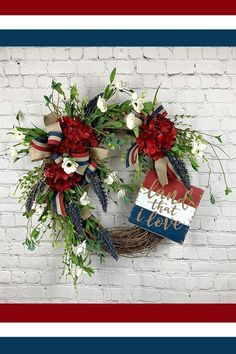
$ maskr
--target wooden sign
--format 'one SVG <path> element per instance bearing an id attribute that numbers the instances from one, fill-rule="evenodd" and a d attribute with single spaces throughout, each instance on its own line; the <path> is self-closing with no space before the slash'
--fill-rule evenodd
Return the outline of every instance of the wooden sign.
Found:
<path id="1" fill-rule="evenodd" d="M 157 178 L 156 172 L 152 170 L 148 172 L 142 185 L 129 219 L 130 222 L 146 230 L 158 235 L 179 243 L 183 243 L 197 208 L 204 192 L 202 189 L 192 186 L 191 190 L 187 191 L 185 187 L 181 181 L 177 179 L 169 179 L 168 185 L 162 187 Z"/>

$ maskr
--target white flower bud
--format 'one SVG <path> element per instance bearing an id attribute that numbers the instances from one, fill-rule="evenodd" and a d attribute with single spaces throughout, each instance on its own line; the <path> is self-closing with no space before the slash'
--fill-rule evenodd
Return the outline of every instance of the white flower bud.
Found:
<path id="1" fill-rule="evenodd" d="M 108 108 L 107 103 L 105 99 L 103 97 L 99 96 L 97 103 L 97 106 L 102 113 L 105 113 L 106 112 Z"/>
<path id="2" fill-rule="evenodd" d="M 89 203 L 90 205 L 90 200 L 89 200 L 87 192 L 84 192 L 80 199 L 80 204 L 84 206 L 88 205 Z"/>
<path id="3" fill-rule="evenodd" d="M 126 118 L 126 124 L 128 129 L 132 130 L 136 127 L 140 126 L 142 124 L 142 120 L 136 117 L 134 113 L 130 113 Z"/>

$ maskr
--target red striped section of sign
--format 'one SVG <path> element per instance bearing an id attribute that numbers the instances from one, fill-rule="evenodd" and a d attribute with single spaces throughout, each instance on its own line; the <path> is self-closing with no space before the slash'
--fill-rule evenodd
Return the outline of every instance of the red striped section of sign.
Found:
<path id="1" fill-rule="evenodd" d="M 156 171 L 152 170 L 147 173 L 147 174 L 143 183 L 143 187 L 144 187 L 155 192 L 161 193 L 166 196 L 171 196 L 175 190 L 175 200 L 183 199 L 187 191 L 185 187 L 182 182 L 176 179 L 170 179 L 168 185 L 167 185 L 163 187 L 160 185 L 158 181 Z M 194 205 L 196 208 L 199 204 L 203 194 L 203 190 L 197 187 L 192 186 L 191 195 L 191 199 L 195 200 L 194 201 Z M 192 203 L 190 199 L 185 199 L 183 203 L 192 206 Z"/>

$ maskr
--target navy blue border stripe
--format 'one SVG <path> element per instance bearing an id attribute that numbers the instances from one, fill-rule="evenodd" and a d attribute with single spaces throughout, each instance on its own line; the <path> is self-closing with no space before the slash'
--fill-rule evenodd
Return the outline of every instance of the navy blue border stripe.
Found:
<path id="1" fill-rule="evenodd" d="M 236 46 L 236 30 L 0 30 L 0 46 Z"/>
<path id="2" fill-rule="evenodd" d="M 150 353 L 160 353 L 171 354 L 175 353 L 188 354 L 199 354 L 199 352 L 206 353 L 214 352 L 214 354 L 221 354 L 225 352 L 229 353 L 230 352 L 234 353 L 236 348 L 236 338 L 222 338 L 224 337 L 212 338 L 208 337 L 204 338 L 178 337 L 180 338 L 166 337 L 147 338 L 141 337 L 137 338 L 111 337 L 96 338 L 92 337 L 86 338 L 64 338 L 51 338 L 53 337 L 45 338 L 0 338 L 1 353 L 16 354 L 14 353 L 24 352 L 24 354 L 42 354 L 42 352 L 50 353 L 54 352 L 58 354 L 71 353 L 81 353 L 92 354 L 96 353 L 111 354 L 129 353 L 142 354 L 147 352 Z"/>

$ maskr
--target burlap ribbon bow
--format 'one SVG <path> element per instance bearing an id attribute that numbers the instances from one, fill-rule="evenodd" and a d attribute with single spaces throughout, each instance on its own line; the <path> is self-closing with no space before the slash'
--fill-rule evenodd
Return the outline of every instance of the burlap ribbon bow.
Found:
<path id="1" fill-rule="evenodd" d="M 171 178 L 178 178 L 178 176 L 172 165 L 170 163 L 167 157 L 163 157 L 156 160 L 155 159 L 154 164 L 155 170 L 157 174 L 159 182 L 162 186 L 164 186 L 168 184 L 168 174 L 169 174 Z M 138 153 L 139 145 L 135 142 L 130 148 L 127 153 L 126 160 L 126 167 L 128 167 L 132 166 L 137 167 L 138 161 Z M 153 114 L 161 114 L 166 117 L 167 113 L 163 107 L 159 102 L 158 105 L 156 109 Z M 142 124 L 142 120 L 141 119 L 137 117 L 137 119 L 140 119 L 140 124 Z"/>
<path id="2" fill-rule="evenodd" d="M 61 153 L 53 152 L 51 151 L 56 151 L 55 147 L 59 145 L 63 137 L 63 134 L 60 125 L 59 120 L 61 117 L 53 113 L 50 113 L 44 117 L 44 122 L 48 135 L 44 137 L 38 137 L 32 140 L 30 149 L 30 153 L 31 161 L 37 161 L 42 160 L 46 158 L 51 157 L 53 161 L 57 164 L 61 164 L 63 160 Z M 87 151 L 83 153 L 75 152 L 71 153 L 71 157 L 75 160 L 77 164 L 76 173 L 82 176 L 85 176 L 88 181 L 89 179 L 89 175 L 93 174 L 96 170 L 97 166 L 96 160 L 102 160 L 108 156 L 108 150 L 106 149 L 94 147 L 89 147 Z M 53 199 L 52 203 L 54 212 L 63 216 L 67 215 L 64 204 L 63 199 L 63 192 L 54 192 Z"/>

